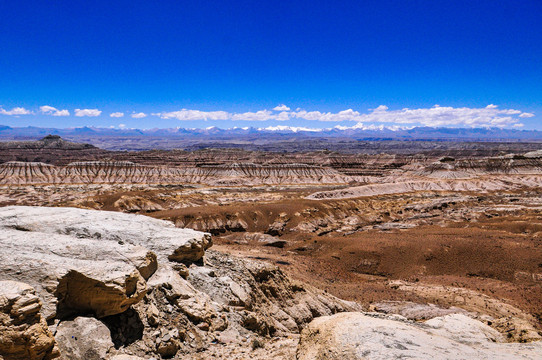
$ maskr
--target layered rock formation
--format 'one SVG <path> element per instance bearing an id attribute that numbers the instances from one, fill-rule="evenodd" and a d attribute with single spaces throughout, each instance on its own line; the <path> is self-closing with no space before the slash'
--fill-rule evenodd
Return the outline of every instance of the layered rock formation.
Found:
<path id="1" fill-rule="evenodd" d="M 536 188 L 542 183 L 542 176 L 535 174 L 536 175 L 508 176 L 501 176 L 497 178 L 487 177 L 468 179 L 461 179 L 431 180 L 420 178 L 402 179 L 398 179 L 392 182 L 359 186 L 337 190 L 318 192 L 312 194 L 307 198 L 316 200 L 327 199 L 345 199 L 362 197 L 426 191 L 467 192 L 485 193 L 490 191 L 515 190 L 525 187 Z"/>
<path id="2" fill-rule="evenodd" d="M 59 184 L 203 184 L 220 186 L 293 184 L 345 184 L 353 180 L 349 177 L 340 173 L 333 169 L 301 164 L 279 165 L 234 164 L 213 166 L 209 165 L 198 167 L 174 167 L 141 165 L 126 161 L 107 162 L 103 161 L 83 162 L 75 162 L 62 167 L 36 162 L 28 162 L 12 161 L 0 164 L 0 185 Z"/>
<path id="3" fill-rule="evenodd" d="M 32 287 L 27 284 L 14 281 L 6 281 L 4 280 L 0 282 L 0 358 L 17 360 L 36 359 L 52 359 L 58 357 L 59 353 L 55 343 L 55 340 L 40 312 L 42 304 Z"/>
<path id="4" fill-rule="evenodd" d="M 410 148 L 412 144 L 398 142 L 365 144 L 383 149 L 377 153 L 365 149 L 353 154 L 328 151 L 296 152 L 281 152 L 246 151 L 238 149 L 206 149 L 191 151 L 176 150 L 166 151 L 157 150 L 124 152 L 103 150 L 88 144 L 79 144 L 66 141 L 56 136 L 48 136 L 39 141 L 21 142 L 0 142 L 0 185 L 69 184 L 199 184 L 214 186 L 272 185 L 308 185 L 365 183 L 392 183 L 408 180 L 408 184 L 395 191 L 450 190 L 465 189 L 477 191 L 486 189 L 482 183 L 490 182 L 489 189 L 512 189 L 521 186 L 532 186 L 533 181 L 541 182 L 538 177 L 527 184 L 513 177 L 501 183 L 495 176 L 506 175 L 539 175 L 542 170 L 542 158 L 537 151 L 524 152 L 538 147 L 533 144 L 448 144 L 418 143 L 419 151 L 403 153 L 400 149 L 404 147 Z M 460 179 L 460 184 L 453 184 L 445 179 Z M 381 152 L 388 149 L 389 153 Z"/>
<path id="5" fill-rule="evenodd" d="M 57 135 L 49 135 L 37 141 L 0 141 L 0 162 L 16 161 L 29 162 L 52 162 L 56 164 L 59 161 L 64 164 L 82 158 L 93 158 L 105 156 L 108 152 L 89 144 L 66 141 Z"/>

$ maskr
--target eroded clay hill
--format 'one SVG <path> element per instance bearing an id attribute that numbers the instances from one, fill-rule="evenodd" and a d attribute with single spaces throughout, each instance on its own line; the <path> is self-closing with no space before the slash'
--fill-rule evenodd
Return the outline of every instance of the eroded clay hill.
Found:
<path id="1" fill-rule="evenodd" d="M 353 188 L 341 193 L 329 193 L 315 194 L 314 198 L 356 197 L 361 196 L 423 190 L 481 191 L 514 189 L 520 187 L 533 187 L 540 183 L 540 174 L 542 170 L 542 154 L 536 151 L 503 154 L 498 156 L 481 156 L 486 153 L 494 154 L 501 150 L 500 146 L 490 147 L 480 153 L 474 150 L 470 153 L 456 149 L 437 152 L 430 150 L 412 154 L 395 153 L 387 154 L 349 154 L 327 151 L 286 153 L 236 150 L 232 149 L 207 149 L 196 151 L 171 150 L 167 151 L 117 152 L 101 150 L 91 145 L 68 142 L 56 136 L 49 136 L 39 141 L 0 143 L 0 185 L 65 184 L 163 184 L 167 185 L 192 184 L 212 186 L 299 185 L 338 185 L 393 184 L 374 188 Z"/>
<path id="2" fill-rule="evenodd" d="M 223 186 L 294 184 L 347 184 L 352 179 L 332 169 L 302 164 L 272 165 L 238 164 L 176 168 L 142 165 L 124 161 L 107 162 L 101 161 L 93 162 L 76 162 L 60 167 L 43 163 L 29 162 L 8 162 L 0 165 L 0 185 L 63 184 L 200 184 L 216 186 Z"/>

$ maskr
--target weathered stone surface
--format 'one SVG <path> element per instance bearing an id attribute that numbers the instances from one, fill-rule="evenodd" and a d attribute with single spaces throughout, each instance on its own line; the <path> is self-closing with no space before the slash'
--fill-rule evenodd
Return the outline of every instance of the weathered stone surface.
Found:
<path id="1" fill-rule="evenodd" d="M 155 358 L 147 359 L 137 356 L 124 354 L 120 354 L 118 355 L 114 355 L 108 358 L 108 360 L 150 360 Z"/>
<path id="2" fill-rule="evenodd" d="M 101 322 L 95 318 L 85 317 L 78 317 L 71 321 L 65 321 L 61 322 L 57 329 L 55 337 L 59 345 L 61 353 L 61 359 L 72 360 L 100 360 L 105 359 L 108 352 L 113 346 L 109 329 Z"/>
<path id="3" fill-rule="evenodd" d="M 92 313 L 99 317 L 121 313 L 140 300 L 147 291 L 146 280 L 157 270 L 157 254 L 161 261 L 197 261 L 211 244 L 209 236 L 192 230 L 177 229 L 171 223 L 142 216 L 68 208 L 10 207 L 0 208 L 0 245 L 4 250 L 0 255 L 0 274 L 6 279 L 24 282 L 35 287 L 40 297 L 44 302 L 43 313 L 48 318 L 73 314 Z"/>
<path id="4" fill-rule="evenodd" d="M 206 294 L 220 306 L 235 306 L 243 309 L 241 322 L 242 326 L 254 332 L 264 335 L 299 333 L 302 328 L 314 318 L 318 316 L 330 315 L 342 311 L 351 311 L 362 310 L 359 305 L 335 298 L 309 286 L 291 281 L 275 266 L 263 262 L 241 259 L 214 251 L 207 251 L 205 267 L 192 267 L 188 279 L 197 290 Z"/>
<path id="5" fill-rule="evenodd" d="M 122 354 L 118 354 L 120 355 L 114 355 L 108 358 L 108 360 L 150 360 L 155 358 L 148 359 L 145 359 L 141 357 L 132 355 Z"/>
<path id="6" fill-rule="evenodd" d="M 34 290 L 31 286 L 23 283 L 12 281 L 0 281 L 0 359 L 11 360 L 33 360 L 52 359 L 58 357 L 58 351 L 55 345 L 55 341 L 45 321 L 40 314 L 41 303 Z"/>
<path id="7" fill-rule="evenodd" d="M 172 223 L 143 216 L 113 212 L 88 210 L 72 208 L 56 208 L 11 206 L 0 209 L 0 223 L 4 227 L 9 227 L 50 234 L 64 234 L 79 238 L 116 242 L 120 244 L 130 244 L 136 246 L 141 246 L 154 252 L 160 258 L 176 261 L 198 261 L 203 255 L 205 250 L 211 246 L 211 240 L 210 235 L 188 229 L 178 229 Z"/>
<path id="8" fill-rule="evenodd" d="M 411 322 L 400 316 L 391 316 L 357 313 L 342 313 L 331 316 L 321 317 L 314 320 L 303 330 L 297 352 L 297 360 L 320 360 L 395 359 L 409 358 L 422 359 L 532 359 L 539 358 L 542 353 L 542 343 L 517 344 L 503 343 L 503 338 L 497 331 L 478 321 L 463 315 L 457 314 L 434 318 L 424 323 Z"/>
<path id="9" fill-rule="evenodd" d="M 389 314 L 398 314 L 410 320 L 427 320 L 433 318 L 457 313 L 466 315 L 470 314 L 466 310 L 456 307 L 445 308 L 432 304 L 425 304 L 401 301 L 384 301 L 386 302 L 375 303 L 370 306 L 370 310 L 373 310 L 377 312 Z"/>
<path id="10" fill-rule="evenodd" d="M 39 296 L 44 302 L 43 314 L 48 318 L 64 315 L 72 313 L 94 312 L 99 317 L 120 313 L 143 297 L 147 289 L 144 278 L 138 270 L 138 263 L 147 268 L 146 259 L 151 258 L 148 250 L 128 244 L 122 245 L 115 242 L 92 239 L 78 239 L 72 236 L 19 230 L 3 227 L 0 233 L 0 245 L 4 250 L 0 255 L 0 272 L 3 278 L 25 282 L 35 287 Z"/>

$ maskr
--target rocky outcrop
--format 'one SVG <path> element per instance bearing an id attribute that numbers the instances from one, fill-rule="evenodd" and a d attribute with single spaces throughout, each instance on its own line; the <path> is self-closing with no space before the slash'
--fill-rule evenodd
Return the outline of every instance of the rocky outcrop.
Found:
<path id="1" fill-rule="evenodd" d="M 396 281 L 390 281 L 389 285 L 402 291 L 414 293 L 419 296 L 426 298 L 448 298 L 451 304 L 455 304 L 472 313 L 482 314 L 494 328 L 506 335 L 506 340 L 512 342 L 520 342 L 541 341 L 542 337 L 532 325 L 536 323 L 536 319 L 532 315 L 525 312 L 510 304 L 472 290 L 456 287 L 432 285 L 424 285 L 416 283 L 394 280 Z M 405 314 L 401 309 L 396 309 L 395 313 L 400 313 L 408 317 L 408 310 Z M 387 306 L 381 307 L 380 311 L 384 310 Z M 451 292 L 452 296 L 448 296 Z"/>
<path id="2" fill-rule="evenodd" d="M 297 352 L 297 360 L 401 359 L 405 358 L 426 359 L 536 359 L 542 354 L 542 343 L 518 344 L 503 343 L 502 337 L 497 331 L 482 323 L 463 315 L 457 314 L 434 318 L 423 323 L 409 321 L 400 316 L 384 316 L 375 314 L 343 313 L 331 316 L 317 318 L 303 330 Z"/>
<path id="3" fill-rule="evenodd" d="M 481 159 L 468 159 L 456 160 L 449 157 L 445 157 L 436 162 L 428 164 L 414 174 L 435 178 L 456 178 L 469 177 L 494 174 L 540 174 L 542 171 L 542 162 L 536 151 L 527 153 L 523 155 L 515 154 L 510 154 L 505 156 L 493 157 L 489 157 Z"/>
<path id="4" fill-rule="evenodd" d="M 70 208 L 54 208 L 13 206 L 0 209 L 0 226 L 6 228 L 29 233 L 54 234 L 66 235 L 75 239 L 85 239 L 85 241 L 96 241 L 104 246 L 115 244 L 123 246 L 142 247 L 151 251 L 159 257 L 179 262 L 186 261 L 190 262 L 200 260 L 207 248 L 211 246 L 211 240 L 210 235 L 188 229 L 178 229 L 171 223 L 139 215 L 132 215 L 113 212 L 99 211 Z"/>
<path id="5" fill-rule="evenodd" d="M 210 250 L 206 256 L 206 266 L 191 270 L 188 280 L 199 290 L 209 295 L 216 302 L 223 306 L 229 306 L 242 307 L 245 311 L 243 323 L 246 328 L 255 330 L 265 335 L 297 333 L 309 322 L 315 317 L 327 315 L 348 310 L 361 310 L 360 306 L 354 303 L 339 300 L 307 285 L 289 280 L 281 270 L 276 266 L 261 262 L 243 260 Z"/>
<path id="6" fill-rule="evenodd" d="M 57 135 L 48 135 L 37 141 L 14 141 L 0 142 L 0 149 L 4 150 L 25 149 L 32 149 L 36 150 L 41 149 L 54 149 L 77 150 L 82 150 L 97 149 L 96 147 L 90 144 L 78 143 L 68 141 L 63 139 Z"/>
<path id="7" fill-rule="evenodd" d="M 89 144 L 71 142 L 63 139 L 57 135 L 48 135 L 40 140 L 34 141 L 0 141 L 0 162 L 16 161 L 27 162 L 64 163 L 83 158 L 92 158 L 105 156 L 108 152 Z"/>
<path id="8" fill-rule="evenodd" d="M 189 275 L 172 267 L 162 265 L 148 281 L 150 290 L 145 300 L 134 307 L 145 325 L 145 329 L 140 340 L 128 346 L 127 350 L 136 355 L 142 355 L 138 351 L 141 347 L 150 348 L 156 353 L 166 357 L 172 354 L 190 354 L 195 350 L 201 353 L 201 358 L 234 358 L 234 354 L 240 349 L 250 352 L 251 344 L 247 339 L 257 342 L 269 341 L 264 339 L 287 339 L 298 334 L 304 326 L 317 316 L 328 315 L 343 311 L 361 310 L 360 305 L 340 300 L 306 285 L 290 281 L 277 267 L 257 261 L 238 258 L 209 250 L 205 256 L 203 265 L 192 264 L 188 270 Z M 292 354 L 296 344 L 289 343 L 285 353 Z M 271 354 L 269 348 L 267 354 L 261 358 L 268 358 Z"/>
<path id="9" fill-rule="evenodd" d="M 121 313 L 142 299 L 147 291 L 146 281 L 157 269 L 157 258 L 188 262 L 200 260 L 206 248 L 210 246 L 210 236 L 190 230 L 181 230 L 166 222 L 139 216 L 65 208 L 5 207 L 0 210 L 0 243 L 4 251 L 0 255 L 0 273 L 4 279 L 20 281 L 34 286 L 44 303 L 43 314 L 48 319 L 68 316 L 73 313 L 90 312 L 100 317 Z"/>
<path id="10" fill-rule="evenodd" d="M 21 282 L 6 281 L 0 284 L 8 295 L 0 296 L 3 329 L 0 355 L 7 359 L 48 359 L 58 355 L 55 339 L 62 357 L 72 359 L 95 359 L 120 358 L 124 355 L 146 358 L 150 356 L 166 358 L 188 356 L 197 352 L 212 357 L 228 358 L 241 347 L 248 351 L 265 337 L 284 338 L 297 334 L 315 317 L 339 312 L 361 310 L 358 305 L 340 300 L 305 285 L 290 281 L 277 267 L 251 260 L 238 258 L 212 251 L 204 252 L 212 244 L 207 234 L 176 228 L 170 223 L 137 215 L 64 208 L 13 207 L 0 208 L 0 245 L 4 250 L 0 255 L 0 275 L 3 279 L 16 280 Z M 55 335 L 54 339 L 45 322 L 46 317 Z M 288 339 L 289 353 L 293 351 L 293 342 Z M 40 308 L 40 298 L 45 307 Z"/>
<path id="11" fill-rule="evenodd" d="M 0 272 L 3 278 L 27 283 L 35 287 L 40 297 L 44 302 L 43 313 L 47 319 L 68 316 L 73 312 L 91 312 L 101 317 L 125 311 L 131 305 L 141 300 L 147 290 L 144 278 L 137 268 L 141 268 L 144 273 L 156 260 L 151 252 L 140 247 L 96 240 L 77 241 L 75 237 L 57 234 L 47 234 L 17 229 L 3 228 L 0 234 L 0 245 L 4 250 L 0 256 Z"/>
<path id="12" fill-rule="evenodd" d="M 23 283 L 12 281 L 0 281 L 0 357 L 6 360 L 51 359 L 58 357 L 59 353 L 55 345 L 55 341 L 44 319 L 40 314 L 41 302 L 32 287 Z"/>

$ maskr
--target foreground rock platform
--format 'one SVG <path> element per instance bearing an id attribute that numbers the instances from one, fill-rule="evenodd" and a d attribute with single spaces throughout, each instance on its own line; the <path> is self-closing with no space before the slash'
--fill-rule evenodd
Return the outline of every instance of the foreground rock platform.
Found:
<path id="1" fill-rule="evenodd" d="M 169 222 L 136 215 L 70 208 L 10 207 L 0 208 L 0 325 L 0 360 L 95 359 L 294 359 L 394 359 L 398 358 L 437 359 L 538 359 L 542 353 L 542 343 L 506 343 L 501 334 L 483 323 L 461 314 L 449 315 L 418 323 L 397 315 L 364 313 L 358 304 L 341 300 L 310 286 L 290 279 L 276 266 L 249 258 L 242 258 L 211 250 L 211 237 L 206 233 L 176 228 Z"/>
<path id="2" fill-rule="evenodd" d="M 456 314 L 433 318 L 423 323 L 417 323 L 400 316 L 384 316 L 380 314 L 343 313 L 316 319 L 303 330 L 297 352 L 297 360 L 344 360 L 367 359 L 494 359 L 539 359 L 542 355 L 542 343 L 536 342 L 526 344 L 512 343 L 505 343 L 500 333 L 483 323 L 460 314 Z"/>
<path id="3" fill-rule="evenodd" d="M 146 280 L 157 269 L 157 257 L 180 261 L 200 261 L 206 248 L 210 246 L 210 237 L 203 233 L 175 228 L 172 224 L 147 217 L 67 208 L 6 207 L 0 209 L 0 245 L 4 250 L 0 255 L 0 273 L 4 279 L 24 282 L 34 287 L 44 303 L 43 313 L 46 318 L 64 317 L 76 312 L 89 312 L 101 317 L 117 314 L 127 310 L 130 306 L 140 301 L 147 291 Z"/>
<path id="4" fill-rule="evenodd" d="M 311 287 L 291 281 L 277 267 L 253 260 L 237 258 L 214 251 L 206 251 L 211 245 L 211 237 L 206 233 L 176 228 L 169 222 L 136 215 L 70 208 L 10 207 L 0 208 L 0 280 L 0 319 L 3 332 L 0 341 L 0 358 L 6 360 L 67 358 L 71 359 L 174 358 L 244 358 L 253 350 L 259 350 L 258 358 L 265 359 L 273 353 L 284 359 L 293 356 L 300 330 L 316 317 L 344 311 L 360 311 L 359 305 L 341 300 Z M 260 344 L 271 343 L 264 349 Z M 281 344 L 288 344 L 286 352 Z"/>

